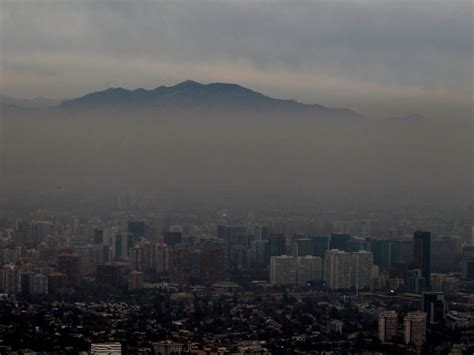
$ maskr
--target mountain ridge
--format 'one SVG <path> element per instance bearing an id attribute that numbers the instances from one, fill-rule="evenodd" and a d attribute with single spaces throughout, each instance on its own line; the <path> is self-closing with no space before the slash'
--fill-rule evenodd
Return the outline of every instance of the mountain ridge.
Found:
<path id="1" fill-rule="evenodd" d="M 102 91 L 92 92 L 74 99 L 62 101 L 59 107 L 67 109 L 90 109 L 115 107 L 124 108 L 141 108 L 168 109 L 172 108 L 185 109 L 222 109 L 267 110 L 297 111 L 361 117 L 360 113 L 344 108 L 332 108 L 316 104 L 305 104 L 294 100 L 273 98 L 235 83 L 225 83 L 219 82 L 204 84 L 191 80 L 187 80 L 172 86 L 160 86 L 149 90 L 142 88 L 133 89 L 117 88 L 109 88 Z"/>

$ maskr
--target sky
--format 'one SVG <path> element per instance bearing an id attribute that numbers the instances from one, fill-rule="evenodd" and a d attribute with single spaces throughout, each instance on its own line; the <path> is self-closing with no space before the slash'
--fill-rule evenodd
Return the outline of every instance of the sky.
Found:
<path id="1" fill-rule="evenodd" d="M 272 96 L 338 107 L 349 107 L 365 113 L 383 113 L 387 115 L 472 113 L 473 86 L 473 1 L 404 0 L 258 1 L 66 1 L 0 0 L 0 93 L 17 98 L 43 97 L 65 99 L 112 87 L 143 88 L 149 89 L 162 85 L 172 85 L 188 79 L 204 82 L 232 82 L 247 86 Z"/>

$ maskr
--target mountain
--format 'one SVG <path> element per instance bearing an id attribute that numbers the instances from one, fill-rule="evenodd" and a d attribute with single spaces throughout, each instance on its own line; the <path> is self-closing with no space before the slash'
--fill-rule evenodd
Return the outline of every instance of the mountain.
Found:
<path id="1" fill-rule="evenodd" d="M 58 106 L 61 102 L 60 100 L 50 99 L 42 97 L 38 97 L 33 99 L 22 99 L 7 97 L 9 96 L 0 95 L 0 107 L 5 107 L 28 108 L 40 108 L 53 107 Z"/>
<path id="2" fill-rule="evenodd" d="M 273 98 L 236 84 L 222 83 L 203 84 L 188 80 L 173 86 L 160 86 L 151 90 L 140 89 L 130 90 L 122 88 L 111 88 L 103 91 L 91 93 L 75 99 L 65 101 L 61 104 L 61 108 L 75 109 L 108 108 L 112 107 L 127 108 L 179 109 L 229 109 L 265 111 L 269 110 L 288 111 L 299 111 L 311 113 L 315 112 L 333 115 L 354 116 L 361 116 L 355 112 L 347 109 L 330 108 L 316 104 L 308 105 L 292 100 L 286 100 Z"/>

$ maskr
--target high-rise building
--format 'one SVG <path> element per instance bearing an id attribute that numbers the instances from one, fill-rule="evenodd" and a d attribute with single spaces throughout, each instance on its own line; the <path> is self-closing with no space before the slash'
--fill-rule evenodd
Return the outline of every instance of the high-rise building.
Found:
<path id="1" fill-rule="evenodd" d="M 104 230 L 102 229 L 95 229 L 94 232 L 94 244 L 103 244 L 104 242 Z"/>
<path id="2" fill-rule="evenodd" d="M 378 322 L 378 338 L 382 343 L 391 341 L 393 339 L 398 335 L 398 314 L 394 311 L 384 311 L 379 313 Z"/>
<path id="3" fill-rule="evenodd" d="M 66 279 L 65 275 L 59 272 L 53 272 L 48 275 L 48 293 L 52 294 L 56 294 L 67 287 Z"/>
<path id="4" fill-rule="evenodd" d="M 48 294 L 48 276 L 41 274 L 33 274 L 28 276 L 28 294 L 33 295 L 43 295 Z"/>
<path id="5" fill-rule="evenodd" d="M 137 271 L 133 271 L 128 274 L 128 290 L 133 290 L 142 289 L 144 284 L 144 276 L 143 272 Z"/>
<path id="6" fill-rule="evenodd" d="M 79 286 L 81 282 L 81 267 L 80 256 L 76 255 L 64 253 L 57 256 L 58 271 L 62 273 L 66 276 L 66 286 L 71 288 L 75 288 Z"/>
<path id="7" fill-rule="evenodd" d="M 426 283 L 421 271 L 422 270 L 416 269 L 414 270 L 409 270 L 407 274 L 407 280 L 408 292 L 413 293 L 420 294 L 424 292 Z"/>
<path id="8" fill-rule="evenodd" d="M 40 242 L 44 240 L 45 240 L 45 238 L 53 233 L 54 226 L 52 222 L 48 221 L 34 221 L 31 225 L 31 239 L 36 242 Z"/>
<path id="9" fill-rule="evenodd" d="M 431 273 L 431 292 L 441 292 L 448 295 L 453 295 L 459 291 L 460 280 L 456 276 L 455 274 L 447 274 Z"/>
<path id="10" fill-rule="evenodd" d="M 272 256 L 270 264 L 270 283 L 277 285 L 293 285 L 297 283 L 297 258 L 290 256 L 283 255 L 281 256 Z"/>
<path id="11" fill-rule="evenodd" d="M 247 246 L 239 245 L 229 245 L 229 255 L 230 259 L 228 259 L 228 267 L 232 270 L 242 270 L 246 269 L 250 266 L 251 254 L 251 250 Z"/>
<path id="12" fill-rule="evenodd" d="M 432 240 L 431 245 L 431 272 L 444 273 L 451 272 L 457 268 L 459 259 L 462 253 L 462 238 L 455 236 L 445 236 Z"/>
<path id="13" fill-rule="evenodd" d="M 347 243 L 347 251 L 350 252 L 357 252 L 362 250 L 366 250 L 366 242 L 364 239 L 360 238 L 350 238 Z"/>
<path id="14" fill-rule="evenodd" d="M 121 283 L 122 275 L 122 269 L 120 265 L 114 264 L 110 264 L 98 265 L 97 268 L 96 280 L 99 285 L 107 285 L 113 287 L 120 287 Z"/>
<path id="15" fill-rule="evenodd" d="M 241 244 L 243 240 L 247 238 L 247 229 L 245 226 L 223 225 L 217 225 L 217 237 L 227 242 L 237 244 Z"/>
<path id="16" fill-rule="evenodd" d="M 78 255 L 80 259 L 80 268 L 81 276 L 92 275 L 95 273 L 96 266 L 95 259 L 95 255 L 93 245 L 88 243 L 82 242 L 75 242 L 71 244 L 71 248 L 74 255 Z"/>
<path id="17" fill-rule="evenodd" d="M 16 266 L 9 264 L 5 264 L 0 270 L 0 283 L 1 291 L 8 294 L 17 294 L 21 292 L 21 279 L 19 270 Z"/>
<path id="18" fill-rule="evenodd" d="M 443 293 L 439 292 L 427 292 L 423 294 L 423 311 L 427 316 L 427 321 L 431 324 L 435 324 L 441 322 L 445 319 L 446 313 L 445 301 Z"/>
<path id="19" fill-rule="evenodd" d="M 301 257 L 297 257 L 297 281 L 298 285 L 305 285 L 309 282 L 317 282 L 322 280 L 322 261 L 321 257 L 313 256 L 303 256 Z"/>
<path id="20" fill-rule="evenodd" d="M 418 348 L 422 347 L 426 340 L 426 313 L 418 312 L 409 312 L 404 318 L 404 339 L 406 344 L 412 343 Z"/>
<path id="21" fill-rule="evenodd" d="M 431 260 L 431 232 L 417 231 L 414 235 L 413 263 L 413 269 L 420 269 L 423 277 L 425 281 L 425 288 L 427 291 L 430 287 Z"/>
<path id="22" fill-rule="evenodd" d="M 300 238 L 302 239 L 297 239 L 295 240 L 296 246 L 296 256 L 312 256 L 313 254 L 313 242 L 311 239 L 307 238 Z"/>
<path id="23" fill-rule="evenodd" d="M 474 281 L 474 246 L 465 246 L 463 247 L 462 258 L 462 279 L 466 281 Z"/>
<path id="24" fill-rule="evenodd" d="M 183 284 L 191 284 L 191 278 L 192 258 L 191 253 L 187 248 L 177 246 L 171 250 L 170 255 L 170 266 L 169 270 L 170 274 L 170 280 L 172 283 Z"/>
<path id="25" fill-rule="evenodd" d="M 325 255 L 324 262 L 324 280 L 326 283 L 328 288 L 333 289 L 347 289 L 351 287 L 351 281 L 352 277 L 351 272 L 352 254 L 341 250 L 333 249 L 327 251 Z"/>
<path id="26" fill-rule="evenodd" d="M 352 287 L 358 289 L 370 289 L 372 285 L 372 271 L 374 263 L 373 260 L 373 253 L 366 251 L 360 251 L 352 253 L 352 263 L 351 267 L 352 271 Z"/>
<path id="27" fill-rule="evenodd" d="M 267 266 L 269 262 L 270 257 L 269 254 L 269 242 L 266 240 L 256 240 L 251 243 L 252 257 L 252 262 L 255 266 L 260 267 Z"/>
<path id="28" fill-rule="evenodd" d="M 284 234 L 271 234 L 269 237 L 269 253 L 270 257 L 273 256 L 278 256 L 285 255 L 286 253 L 286 239 Z"/>
<path id="29" fill-rule="evenodd" d="M 128 222 L 128 228 L 127 230 L 129 234 L 133 234 L 134 238 L 135 241 L 139 241 L 140 239 L 145 237 L 145 224 L 144 222 L 136 221 L 132 221 Z"/>
<path id="30" fill-rule="evenodd" d="M 181 243 L 182 241 L 182 233 L 180 232 L 166 232 L 164 235 L 164 243 L 170 246 L 175 246 Z"/>
<path id="31" fill-rule="evenodd" d="M 395 263 L 405 263 L 409 265 L 413 262 L 413 240 L 393 240 L 391 244 L 391 260 L 392 265 Z"/>
<path id="32" fill-rule="evenodd" d="M 313 243 L 313 256 L 318 256 L 322 258 L 324 257 L 326 252 L 329 248 L 329 237 L 327 236 L 313 236 L 311 237 L 310 237 Z"/>
<path id="33" fill-rule="evenodd" d="M 200 279 L 201 283 L 205 285 L 209 285 L 224 280 L 224 266 L 225 262 L 224 257 L 224 249 L 220 247 L 216 246 L 209 246 L 201 251 L 200 260 Z"/>
<path id="34" fill-rule="evenodd" d="M 374 263 L 378 266 L 380 270 L 388 270 L 391 266 L 392 262 L 391 258 L 392 254 L 392 240 L 374 240 L 372 244 L 372 250 L 374 254 Z"/>
<path id="35" fill-rule="evenodd" d="M 143 267 L 143 248 L 136 246 L 136 247 L 130 250 L 129 253 L 129 264 L 131 269 L 137 271 L 144 270 Z"/>
<path id="36" fill-rule="evenodd" d="M 255 240 L 260 241 L 267 241 L 269 237 L 269 226 L 265 225 L 257 225 L 255 228 Z"/>
<path id="37" fill-rule="evenodd" d="M 123 242 L 123 238 L 121 234 L 116 234 L 114 238 L 114 242 L 113 253 L 114 258 L 117 259 L 121 258 L 123 255 L 123 245 L 122 247 Z"/>
<path id="38" fill-rule="evenodd" d="M 347 244 L 350 238 L 351 238 L 349 234 L 341 233 L 333 233 L 331 236 L 329 248 L 331 249 L 335 249 L 343 251 L 347 251 Z"/>
<path id="39" fill-rule="evenodd" d="M 169 263 L 170 249 L 167 245 L 163 244 L 157 244 L 154 248 L 154 253 L 153 262 L 154 268 L 156 272 L 161 274 L 166 273 L 169 271 Z"/>
<path id="40" fill-rule="evenodd" d="M 465 225 L 463 229 L 463 240 L 465 245 L 473 245 L 474 243 L 474 226 L 470 225 Z"/>

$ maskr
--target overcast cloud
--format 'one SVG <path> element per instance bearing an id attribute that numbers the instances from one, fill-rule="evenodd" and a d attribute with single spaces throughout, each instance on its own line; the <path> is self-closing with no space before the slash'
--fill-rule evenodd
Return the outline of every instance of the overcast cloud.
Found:
<path id="1" fill-rule="evenodd" d="M 113 86 L 152 88 L 161 85 L 170 85 L 188 79 L 206 82 L 229 81 L 246 85 L 270 95 L 335 106 L 348 106 L 366 112 L 385 110 L 390 113 L 403 114 L 414 110 L 435 112 L 439 106 L 448 109 L 456 107 L 466 114 L 471 108 L 472 98 L 473 14 L 471 1 L 418 1 L 355 1 L 180 1 L 176 2 L 142 1 L 0 1 L 1 22 L 0 27 L 1 93 L 17 97 L 43 96 L 57 98 L 72 97 Z"/>

